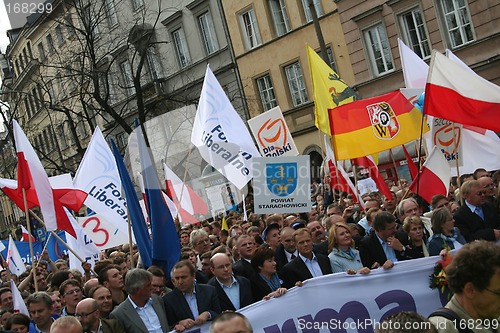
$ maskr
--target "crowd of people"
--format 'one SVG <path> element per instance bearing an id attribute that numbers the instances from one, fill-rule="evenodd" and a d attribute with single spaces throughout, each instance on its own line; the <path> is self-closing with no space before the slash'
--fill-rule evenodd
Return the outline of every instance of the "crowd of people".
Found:
<path id="1" fill-rule="evenodd" d="M 313 209 L 307 213 L 259 215 L 251 212 L 252 201 L 247 202 L 247 220 L 236 210 L 231 210 L 225 220 L 204 221 L 196 225 L 177 225 L 182 252 L 178 262 L 169 273 L 156 266 L 140 268 L 137 249 L 126 245 L 105 251 L 92 270 L 89 264 L 83 264 L 84 274 L 68 268 L 68 262 L 62 258 L 53 263 L 46 252 L 21 277 L 10 276 L 7 270 L 1 271 L 0 308 L 0 323 L 4 329 L 19 332 L 167 332 L 171 329 L 181 332 L 212 321 L 211 332 L 232 332 L 231 327 L 242 327 L 241 331 L 251 331 L 251 325 L 244 317 L 230 314 L 255 302 L 283 296 L 290 287 L 299 286 L 307 279 L 333 273 L 368 274 L 375 269 L 391 269 L 396 262 L 440 254 L 444 251 L 460 249 L 449 269 L 449 285 L 455 294 L 446 308 L 460 318 L 498 320 L 500 316 L 500 254 L 498 242 L 500 238 L 499 172 L 492 175 L 480 168 L 472 176 L 462 176 L 461 188 L 451 185 L 449 195 L 435 195 L 430 204 L 408 191 L 406 185 L 391 188 L 392 198 L 385 198 L 378 191 L 363 195 L 364 209 L 349 196 L 331 190 L 328 176 L 323 182 L 317 182 L 312 192 Z M 30 316 L 13 312 L 13 298 L 9 283 L 12 277 L 24 298 Z M 450 330 L 448 314 L 439 313 L 430 319 L 433 323 L 446 319 Z"/>

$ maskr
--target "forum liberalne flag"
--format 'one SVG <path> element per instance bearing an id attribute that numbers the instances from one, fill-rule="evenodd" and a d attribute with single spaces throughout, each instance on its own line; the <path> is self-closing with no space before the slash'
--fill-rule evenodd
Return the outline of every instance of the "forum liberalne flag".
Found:
<path id="1" fill-rule="evenodd" d="M 191 141 L 198 149 L 202 157 L 240 190 L 252 179 L 252 158 L 261 156 L 245 124 L 233 107 L 209 66 L 208 65 L 201 93 L 198 107 L 192 130 Z"/>

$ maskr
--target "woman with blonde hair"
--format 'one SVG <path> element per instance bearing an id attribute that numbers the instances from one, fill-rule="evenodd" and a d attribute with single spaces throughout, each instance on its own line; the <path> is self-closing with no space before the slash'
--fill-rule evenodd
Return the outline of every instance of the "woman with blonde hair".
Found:
<path id="1" fill-rule="evenodd" d="M 363 266 L 360 258 L 359 251 L 354 248 L 354 243 L 349 226 L 342 222 L 337 222 L 329 229 L 328 236 L 328 249 L 330 262 L 333 273 L 344 272 L 348 274 L 354 274 L 358 273 L 363 274 L 368 274 L 371 270 L 368 268 Z"/>
<path id="2" fill-rule="evenodd" d="M 400 239 L 401 243 L 405 246 L 404 259 L 413 259 L 425 257 L 429 257 L 429 253 L 424 238 L 424 226 L 422 221 L 419 216 L 409 216 L 404 219 L 403 225 L 403 230 L 405 231 L 406 239 Z"/>

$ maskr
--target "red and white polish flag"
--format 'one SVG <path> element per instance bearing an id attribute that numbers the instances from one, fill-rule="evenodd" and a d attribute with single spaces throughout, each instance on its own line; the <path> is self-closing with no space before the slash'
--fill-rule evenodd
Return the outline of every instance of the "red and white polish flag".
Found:
<path id="1" fill-rule="evenodd" d="M 500 87 L 488 81 L 461 65 L 434 50 L 432 57 L 426 86 L 424 108 L 425 113 L 437 117 L 460 123 L 466 125 L 470 125 L 493 130 L 500 133 Z"/>
<path id="2" fill-rule="evenodd" d="M 433 196 L 437 194 L 441 194 L 447 196 L 451 177 L 451 172 L 449 164 L 438 147 L 434 146 L 434 147 L 421 168 L 417 177 L 411 184 L 409 188 L 412 192 L 416 193 L 425 200 L 430 203 Z"/>

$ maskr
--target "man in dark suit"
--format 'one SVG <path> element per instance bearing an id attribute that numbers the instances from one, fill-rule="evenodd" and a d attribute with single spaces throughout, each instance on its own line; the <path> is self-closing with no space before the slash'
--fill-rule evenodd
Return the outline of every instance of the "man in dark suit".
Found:
<path id="1" fill-rule="evenodd" d="M 95 300 L 91 298 L 81 300 L 76 307 L 76 316 L 80 322 L 85 333 L 86 332 L 118 333 L 126 333 L 120 322 L 114 319 L 100 319 L 100 315 L 99 304 Z M 100 332 L 99 327 L 102 327 Z"/>
<path id="2" fill-rule="evenodd" d="M 234 274 L 245 277 L 249 280 L 255 273 L 251 264 L 251 259 L 257 247 L 256 246 L 255 239 L 248 235 L 244 234 L 237 237 L 236 243 L 236 248 L 240 256 L 240 260 L 233 264 L 233 270 Z"/>
<path id="3" fill-rule="evenodd" d="M 368 267 L 372 269 L 380 267 L 387 269 L 392 268 L 395 262 L 403 258 L 405 248 L 395 236 L 397 231 L 396 217 L 389 212 L 381 211 L 375 215 L 375 217 L 373 226 L 374 230 L 360 242 L 359 250 L 363 266 Z"/>
<path id="4" fill-rule="evenodd" d="M 275 259 L 277 271 L 279 276 L 281 277 L 281 271 L 285 265 L 298 256 L 298 252 L 296 248 L 295 244 L 292 239 L 292 235 L 295 230 L 290 227 L 284 227 L 281 231 L 280 239 L 281 244 L 278 247 L 275 252 Z"/>
<path id="5" fill-rule="evenodd" d="M 117 319 L 122 325 L 126 332 L 146 333 L 153 332 L 169 332 L 168 322 L 165 307 L 160 296 L 152 294 L 151 280 L 153 274 L 143 269 L 132 269 L 127 272 L 125 280 L 125 285 L 129 296 L 117 307 L 110 314 L 110 319 Z M 143 317 L 148 318 L 147 322 L 142 319 Z"/>
<path id="6" fill-rule="evenodd" d="M 290 288 L 296 285 L 296 283 L 315 277 L 333 273 L 332 271 L 329 259 L 325 256 L 320 254 L 314 254 L 313 249 L 312 236 L 310 231 L 306 228 L 296 230 L 292 235 L 292 238 L 296 245 L 299 255 L 298 257 L 294 259 L 284 266 L 282 271 L 283 281 L 283 286 L 286 288 Z"/>
<path id="7" fill-rule="evenodd" d="M 493 206 L 486 202 L 486 192 L 479 181 L 475 180 L 471 180 L 463 183 L 461 187 L 461 192 L 465 200 L 464 204 L 455 212 L 454 216 L 455 224 L 468 242 L 481 239 L 492 241 L 500 240 L 500 218 Z"/>
<path id="8" fill-rule="evenodd" d="M 163 297 L 170 327 L 177 331 L 183 331 L 191 328 L 196 325 L 201 325 L 215 318 L 221 311 L 221 310 L 216 290 L 212 285 L 195 284 L 196 269 L 191 262 L 185 260 L 179 262 L 173 267 L 171 275 L 175 289 Z"/>
<path id="9" fill-rule="evenodd" d="M 222 311 L 230 310 L 235 311 L 252 303 L 252 294 L 250 281 L 244 277 L 233 275 L 232 270 L 231 260 L 227 254 L 223 253 L 216 253 L 210 260 L 210 268 L 214 277 L 209 280 L 208 284 L 214 286 L 218 295 L 219 301 Z"/>

